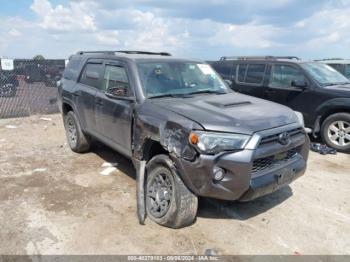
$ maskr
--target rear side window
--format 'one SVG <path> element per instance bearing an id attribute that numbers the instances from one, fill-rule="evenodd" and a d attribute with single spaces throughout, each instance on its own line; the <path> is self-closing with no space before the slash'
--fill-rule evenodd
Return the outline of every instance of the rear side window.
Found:
<path id="1" fill-rule="evenodd" d="M 72 57 L 69 61 L 65 70 L 64 69 L 63 77 L 70 80 L 77 80 L 80 72 L 79 71 L 81 67 L 82 59 L 81 57 Z"/>
<path id="2" fill-rule="evenodd" d="M 238 70 L 238 82 L 250 84 L 262 84 L 264 77 L 266 69 L 266 65 L 264 64 L 240 64 Z"/>
<path id="3" fill-rule="evenodd" d="M 80 80 L 80 83 L 93 87 L 100 89 L 99 82 L 101 75 L 102 68 L 102 64 L 89 63 L 87 64 L 86 64 L 85 68 Z"/>

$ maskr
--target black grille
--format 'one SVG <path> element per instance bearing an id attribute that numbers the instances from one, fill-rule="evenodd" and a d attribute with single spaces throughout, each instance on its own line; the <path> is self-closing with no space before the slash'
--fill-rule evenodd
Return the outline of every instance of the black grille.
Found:
<path id="1" fill-rule="evenodd" d="M 282 164 L 295 157 L 300 153 L 301 149 L 301 147 L 297 147 L 275 155 L 256 159 L 253 164 L 252 173 L 257 173 L 277 166 Z"/>
<path id="2" fill-rule="evenodd" d="M 276 134 L 274 134 L 269 136 L 263 137 L 260 143 L 260 145 L 269 143 L 273 142 L 278 141 L 278 136 L 279 138 L 280 133 Z M 296 136 L 304 133 L 303 128 L 297 128 L 295 129 L 294 129 L 287 131 L 292 139 L 294 137 Z"/>

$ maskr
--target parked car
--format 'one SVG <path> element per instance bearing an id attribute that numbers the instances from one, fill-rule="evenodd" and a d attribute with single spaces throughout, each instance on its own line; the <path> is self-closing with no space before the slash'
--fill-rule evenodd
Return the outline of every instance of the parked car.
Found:
<path id="1" fill-rule="evenodd" d="M 11 72 L 7 71 L 0 71 L 0 97 L 13 97 L 16 95 L 18 84 L 17 76 Z"/>
<path id="2" fill-rule="evenodd" d="M 326 59 L 322 60 L 315 60 L 317 61 L 328 65 L 332 67 L 341 73 L 345 76 L 350 79 L 350 60 L 342 59 Z"/>
<path id="3" fill-rule="evenodd" d="M 212 64 L 216 71 L 225 79 L 230 82 L 232 89 L 239 92 L 279 103 L 287 106 L 295 110 L 303 113 L 305 121 L 305 126 L 311 129 L 314 136 L 321 136 L 323 141 L 329 146 L 335 148 L 340 151 L 346 152 L 350 152 L 350 81 L 345 77 L 328 65 L 316 62 L 306 62 L 294 57 L 224 57 Z"/>
<path id="4" fill-rule="evenodd" d="M 58 86 L 59 97 L 58 102 L 63 116 L 69 147 L 76 152 L 85 152 L 89 150 L 92 139 L 102 142 L 132 160 L 136 169 L 137 177 L 138 220 L 143 224 L 146 213 L 154 222 L 168 227 L 177 228 L 192 224 L 197 213 L 198 196 L 230 200 L 248 201 L 277 190 L 304 174 L 308 157 L 309 141 L 303 127 L 301 119 L 289 108 L 264 100 L 233 92 L 209 65 L 201 61 L 175 58 L 166 53 L 155 53 L 135 51 L 81 52 L 70 57 L 68 65 Z"/>

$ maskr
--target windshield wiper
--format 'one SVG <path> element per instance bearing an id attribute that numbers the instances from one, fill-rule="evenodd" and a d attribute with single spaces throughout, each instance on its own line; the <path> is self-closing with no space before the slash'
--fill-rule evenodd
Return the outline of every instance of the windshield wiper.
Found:
<path id="1" fill-rule="evenodd" d="M 201 94 L 206 94 L 204 93 L 211 94 L 225 94 L 227 93 L 222 91 L 216 90 L 199 90 L 201 91 L 197 91 L 188 93 L 188 95 Z"/>
<path id="2" fill-rule="evenodd" d="M 148 97 L 148 99 L 159 98 L 164 98 L 168 97 L 175 98 L 181 98 L 188 97 L 187 94 L 163 94 L 161 95 L 157 95 Z"/>
<path id="3" fill-rule="evenodd" d="M 338 83 L 327 83 L 323 85 L 328 86 L 332 86 L 341 85 L 345 85 L 350 84 L 350 82 L 340 82 Z"/>

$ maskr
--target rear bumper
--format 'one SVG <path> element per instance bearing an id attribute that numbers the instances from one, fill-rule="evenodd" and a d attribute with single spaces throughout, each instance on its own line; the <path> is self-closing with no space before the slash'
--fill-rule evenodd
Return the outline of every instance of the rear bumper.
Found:
<path id="1" fill-rule="evenodd" d="M 206 197 L 228 200 L 234 200 L 247 201 L 271 193 L 288 184 L 304 174 L 307 163 L 309 148 L 309 140 L 306 134 L 302 134 L 290 144 L 288 146 L 276 145 L 263 146 L 251 148 L 236 152 L 219 154 L 214 156 L 204 155 L 198 156 L 196 160 L 192 162 L 181 159 L 174 159 L 177 168 L 184 182 L 196 195 Z M 298 148 L 298 154 L 287 160 L 263 170 L 253 171 L 254 160 L 258 158 L 283 153 L 293 148 Z M 214 176 L 214 170 L 218 168 L 225 170 L 225 177 L 220 181 L 215 181 Z"/>

